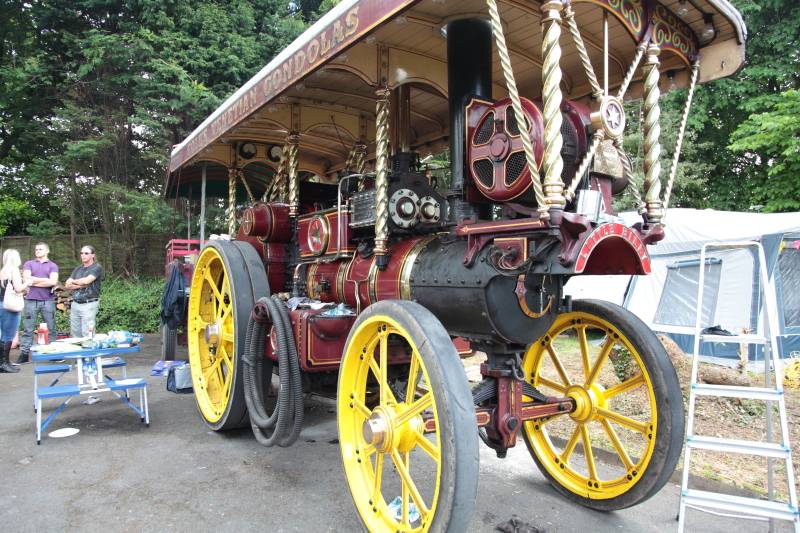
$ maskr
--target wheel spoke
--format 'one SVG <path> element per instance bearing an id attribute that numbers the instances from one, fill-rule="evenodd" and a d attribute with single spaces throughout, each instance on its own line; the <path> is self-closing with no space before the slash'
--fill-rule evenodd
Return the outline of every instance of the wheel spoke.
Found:
<path id="1" fill-rule="evenodd" d="M 641 422 L 607 409 L 598 406 L 597 411 L 598 415 L 644 435 L 648 433 L 648 428 L 649 424 L 645 422 Z"/>
<path id="2" fill-rule="evenodd" d="M 380 374 L 379 377 L 380 401 L 382 405 L 388 405 L 388 396 L 387 391 L 389 390 L 388 375 L 388 335 L 384 334 L 380 336 L 379 343 L 379 352 L 380 366 L 379 370 Z"/>
<path id="3" fill-rule="evenodd" d="M 378 453 L 375 459 L 375 463 L 374 482 L 372 496 L 372 501 L 375 502 L 379 501 L 381 497 L 382 473 L 383 472 L 384 454 Z"/>
<path id="4" fill-rule="evenodd" d="M 391 458 L 403 483 L 404 489 L 407 489 L 419 512 L 422 518 L 426 517 L 429 511 L 428 507 L 425 504 L 414 482 L 411 477 L 409 472 L 402 460 L 397 450 L 393 449 L 391 452 Z"/>
<path id="5" fill-rule="evenodd" d="M 362 415 L 367 420 L 372 414 L 370 410 L 357 398 L 352 398 L 351 402 L 356 411 Z"/>
<path id="6" fill-rule="evenodd" d="M 233 366 L 233 362 L 228 352 L 227 348 L 221 346 L 218 350 L 218 354 L 222 355 L 222 358 L 226 364 L 227 368 L 232 371 Z"/>
<path id="7" fill-rule="evenodd" d="M 616 341 L 611 336 L 607 336 L 606 341 L 603 345 L 599 354 L 586 379 L 584 386 L 585 388 L 589 388 L 597 377 L 605 361 L 608 357 Z"/>
<path id="8" fill-rule="evenodd" d="M 377 361 L 374 356 L 370 357 L 369 362 L 369 367 L 379 385 L 379 397 L 381 406 L 390 403 L 397 403 L 393 393 L 389 387 L 387 378 L 388 366 L 386 363 L 388 356 L 388 351 L 384 351 L 382 346 L 381 350 L 384 363 L 382 364 Z M 374 343 L 368 349 L 366 353 L 374 353 Z M 385 337 L 381 337 L 378 341 L 382 341 Z"/>
<path id="9" fill-rule="evenodd" d="M 439 462 L 441 456 L 439 448 L 437 447 L 421 433 L 415 431 L 415 435 L 418 446 L 430 456 L 434 461 Z"/>
<path id="10" fill-rule="evenodd" d="M 368 444 L 362 450 L 365 457 L 369 457 L 375 453 L 376 449 L 374 445 Z"/>
<path id="11" fill-rule="evenodd" d="M 405 525 L 405 524 L 409 524 L 409 512 L 408 489 L 406 485 L 402 484 L 401 490 L 402 506 L 402 516 L 401 523 Z M 404 462 L 407 469 L 410 469 L 410 455 L 407 451 L 403 455 Z"/>
<path id="12" fill-rule="evenodd" d="M 598 480 L 597 472 L 590 440 L 587 424 L 581 424 L 580 428 L 584 451 L 584 455 L 588 470 L 590 479 L 594 480 Z"/>
<path id="13" fill-rule="evenodd" d="M 419 353 L 418 355 L 415 349 L 412 354 L 409 368 L 408 381 L 405 399 L 406 404 L 413 400 L 416 391 L 417 381 L 417 376 L 420 368 L 419 359 Z"/>
<path id="14" fill-rule="evenodd" d="M 223 373 L 222 372 L 222 366 L 221 364 L 216 367 L 216 371 L 215 374 L 217 378 L 220 388 L 224 390 L 225 388 L 225 377 Z"/>
<path id="15" fill-rule="evenodd" d="M 584 373 L 584 378 L 588 378 L 590 372 L 589 351 L 588 342 L 586 334 L 586 325 L 577 328 L 577 330 L 583 365 Z"/>
<path id="16" fill-rule="evenodd" d="M 557 355 L 554 350 L 551 344 L 548 344 L 546 347 L 548 353 L 562 381 L 567 388 L 573 385 L 567 374 L 566 371 Z"/>
<path id="17" fill-rule="evenodd" d="M 235 338 L 234 333 L 230 332 L 223 332 L 222 339 L 223 340 L 228 342 L 233 343 Z"/>
<path id="18" fill-rule="evenodd" d="M 642 384 L 645 383 L 643 374 L 641 373 L 621 383 L 615 385 L 604 391 L 603 395 L 607 399 L 625 392 L 637 387 Z"/>
<path id="19" fill-rule="evenodd" d="M 203 370 L 203 376 L 206 382 L 208 382 L 209 378 L 213 372 L 215 372 L 217 368 L 220 364 L 222 360 L 220 357 L 219 359 L 215 360 L 210 366 Z"/>
<path id="20" fill-rule="evenodd" d="M 209 273 L 208 268 L 204 274 L 204 278 L 206 282 L 207 281 L 213 292 L 215 297 L 218 302 L 224 300 L 216 284 L 216 280 L 214 280 L 210 275 L 210 271 Z"/>
<path id="21" fill-rule="evenodd" d="M 225 321 L 230 315 L 232 311 L 233 306 L 232 305 L 228 305 L 223 308 L 223 311 L 219 317 L 220 322 L 225 322 Z"/>
<path id="22" fill-rule="evenodd" d="M 431 392 L 429 391 L 415 402 L 399 416 L 395 420 L 395 427 L 399 427 L 401 426 L 415 416 L 421 414 L 426 409 L 433 405 L 433 397 Z"/>
<path id="23" fill-rule="evenodd" d="M 537 385 L 541 386 L 545 386 L 555 390 L 560 393 L 565 393 L 567 389 L 566 387 L 540 375 L 537 378 Z"/>
<path id="24" fill-rule="evenodd" d="M 570 438 L 562 451 L 561 456 L 561 461 L 564 463 L 568 463 L 569 459 L 577 444 L 578 440 L 580 436 L 580 427 L 576 425 Z"/>
<path id="25" fill-rule="evenodd" d="M 616 432 L 608 421 L 607 419 L 599 419 L 603 427 L 610 439 L 612 444 L 626 469 L 627 470 L 631 470 L 634 466 L 629 456 L 621 442 Z"/>

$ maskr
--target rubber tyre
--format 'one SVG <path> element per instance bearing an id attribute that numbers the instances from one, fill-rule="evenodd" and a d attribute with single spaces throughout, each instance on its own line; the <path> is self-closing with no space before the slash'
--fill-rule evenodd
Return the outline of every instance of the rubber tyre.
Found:
<path id="1" fill-rule="evenodd" d="M 200 365 L 192 363 L 192 374 L 198 410 L 205 423 L 214 431 L 228 430 L 249 426 L 249 418 L 244 397 L 242 356 L 245 350 L 245 339 L 247 327 L 255 301 L 264 296 L 268 296 L 268 284 L 264 267 L 256 250 L 249 244 L 242 242 L 215 240 L 209 242 L 198 260 L 198 267 L 205 262 L 203 255 L 207 253 L 219 255 L 224 268 L 224 275 L 229 278 L 230 287 L 234 335 L 233 346 L 233 370 L 230 375 L 232 382 L 225 406 L 221 416 L 210 419 L 204 412 L 198 397 L 199 384 L 197 372 L 200 372 Z M 192 350 L 198 349 L 197 336 L 204 333 L 200 331 L 193 331 L 193 322 L 198 306 L 198 300 L 203 296 L 202 273 L 200 268 L 196 268 L 192 280 L 187 325 L 189 339 L 190 361 L 196 361 L 199 356 L 193 355 Z"/>
<path id="2" fill-rule="evenodd" d="M 162 353 L 162 360 L 174 360 L 175 358 L 177 343 L 177 330 L 170 327 L 166 324 L 162 324 L 161 329 Z"/>
<path id="3" fill-rule="evenodd" d="M 366 418 L 352 408 L 350 396 L 352 390 L 348 383 L 359 383 L 356 373 L 365 372 L 361 360 L 363 335 L 376 325 L 386 324 L 403 332 L 407 342 L 415 347 L 422 364 L 419 373 L 425 377 L 433 394 L 434 416 L 437 421 L 440 452 L 438 491 L 434 504 L 428 507 L 435 515 L 422 525 L 422 531 L 453 532 L 466 531 L 473 512 L 476 498 L 479 467 L 478 440 L 476 428 L 474 406 L 464 370 L 453 344 L 441 323 L 430 311 L 413 302 L 388 300 L 379 302 L 367 308 L 358 318 L 349 334 L 339 375 L 339 386 L 337 398 L 337 415 L 343 464 L 350 492 L 362 523 L 370 531 L 396 531 L 392 525 L 372 516 L 370 494 L 354 493 L 354 488 L 364 481 L 361 470 L 368 467 L 357 467 L 355 451 L 367 445 L 357 424 Z M 380 515 L 385 515 L 387 502 L 383 496 L 376 504 Z M 347 434 L 348 426 L 357 430 Z"/>
<path id="4" fill-rule="evenodd" d="M 685 425 L 683 399 L 677 374 L 663 346 L 649 327 L 629 311 L 617 305 L 602 300 L 577 300 L 572 303 L 573 310 L 593 315 L 612 324 L 621 332 L 636 349 L 650 378 L 657 405 L 657 429 L 655 446 L 646 467 L 630 490 L 609 499 L 596 499 L 584 497 L 570 490 L 551 474 L 536 453 L 527 430 L 529 422 L 523 428 L 523 437 L 538 468 L 558 492 L 571 501 L 592 509 L 602 511 L 612 511 L 627 508 L 643 502 L 657 493 L 669 479 L 674 471 L 683 447 Z"/>

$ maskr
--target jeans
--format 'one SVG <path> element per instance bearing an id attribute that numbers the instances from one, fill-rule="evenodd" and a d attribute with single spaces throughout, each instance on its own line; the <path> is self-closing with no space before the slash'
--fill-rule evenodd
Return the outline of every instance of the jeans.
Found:
<path id="1" fill-rule="evenodd" d="M 14 312 L 6 310 L 0 304 L 0 342 L 11 342 L 13 341 L 18 329 L 20 321 L 20 312 Z"/>
<path id="2" fill-rule="evenodd" d="M 21 355 L 29 354 L 33 340 L 34 332 L 37 328 L 39 314 L 41 314 L 43 321 L 47 323 L 50 339 L 56 339 L 55 312 L 55 301 L 51 299 L 43 301 L 26 299 L 23 314 L 23 322 L 24 332 L 21 339 L 20 351 Z"/>
<path id="3" fill-rule="evenodd" d="M 83 303 L 72 302 L 70 310 L 70 337 L 84 337 L 89 336 L 90 327 L 93 331 L 96 324 L 96 317 L 99 307 L 99 301 Z"/>

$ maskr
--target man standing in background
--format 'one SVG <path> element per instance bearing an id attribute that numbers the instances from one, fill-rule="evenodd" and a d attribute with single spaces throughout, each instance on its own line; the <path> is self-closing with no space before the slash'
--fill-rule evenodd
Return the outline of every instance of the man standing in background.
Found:
<path id="1" fill-rule="evenodd" d="M 96 316 L 99 308 L 99 296 L 103 274 L 102 267 L 95 261 L 96 253 L 92 246 L 86 245 L 81 248 L 80 255 L 81 265 L 75 269 L 65 283 L 65 288 L 72 291 L 72 304 L 70 310 L 70 337 L 84 337 L 89 336 L 95 327 Z"/>
<path id="2" fill-rule="evenodd" d="M 34 246 L 35 259 L 24 262 L 22 276 L 24 282 L 32 282 L 28 293 L 25 297 L 25 303 L 23 313 L 23 325 L 24 331 L 21 341 L 19 357 L 15 364 L 24 364 L 30 362 L 30 349 L 33 342 L 33 338 L 40 313 L 53 339 L 56 335 L 55 314 L 55 302 L 52 290 L 58 283 L 58 275 L 59 269 L 56 263 L 49 260 L 49 247 L 46 243 L 40 242 Z"/>

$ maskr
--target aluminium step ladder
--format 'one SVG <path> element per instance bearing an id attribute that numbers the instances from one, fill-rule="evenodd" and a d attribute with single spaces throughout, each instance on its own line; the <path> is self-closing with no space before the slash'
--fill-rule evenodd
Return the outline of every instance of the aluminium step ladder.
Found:
<path id="1" fill-rule="evenodd" d="M 777 342 L 777 302 L 774 284 L 770 283 L 763 247 L 756 241 L 708 243 L 701 246 L 693 358 L 681 490 L 678 531 L 683 533 L 687 507 L 708 513 L 739 518 L 770 521 L 770 532 L 774 525 L 773 520 L 786 520 L 793 524 L 795 533 L 800 533 L 800 521 L 791 454 L 780 358 Z M 757 248 L 758 276 L 761 299 L 761 334 L 721 335 L 701 334 L 706 254 L 708 248 L 719 249 L 738 249 Z M 742 497 L 688 488 L 691 453 L 694 449 L 709 450 L 726 453 L 739 453 L 767 458 L 767 480 L 769 500 Z M 698 396 L 730 397 L 765 401 L 767 441 L 752 441 L 697 435 L 693 433 L 695 403 Z M 701 342 L 737 342 L 743 344 L 764 345 L 765 387 L 756 387 L 701 384 L 696 381 Z M 785 461 L 789 498 L 788 502 L 774 501 L 773 463 L 776 458 Z M 772 421 L 773 403 L 777 403 L 781 432 L 780 442 L 772 442 Z M 774 386 L 770 377 L 770 362 L 774 373 Z"/>

